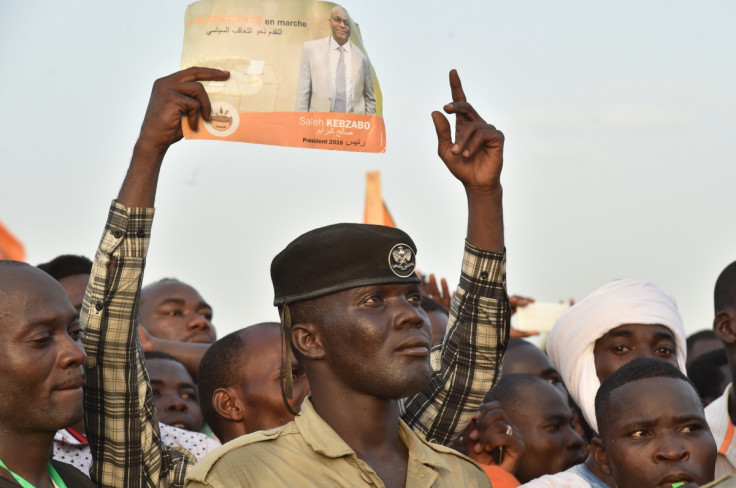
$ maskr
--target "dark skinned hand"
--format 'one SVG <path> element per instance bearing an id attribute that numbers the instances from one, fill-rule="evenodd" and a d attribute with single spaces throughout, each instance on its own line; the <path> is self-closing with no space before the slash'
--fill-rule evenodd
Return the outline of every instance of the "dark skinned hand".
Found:
<path id="1" fill-rule="evenodd" d="M 455 114 L 455 140 L 453 144 L 450 122 L 440 111 L 433 111 L 432 116 L 438 139 L 438 154 L 454 176 L 461 181 L 468 191 L 490 192 L 500 190 L 500 177 L 503 161 L 503 153 L 504 135 L 492 125 L 485 122 L 467 101 L 457 71 L 453 69 L 450 73 L 450 83 L 453 102 L 444 106 L 444 111 L 449 114 Z"/>
<path id="2" fill-rule="evenodd" d="M 431 298 L 439 303 L 449 311 L 451 306 L 451 301 L 454 294 L 450 294 L 446 278 L 442 278 L 441 281 L 442 290 L 439 289 L 436 278 L 434 274 L 430 274 L 428 278 L 424 275 L 421 277 L 422 281 L 421 284 L 422 294 Z"/>
<path id="3" fill-rule="evenodd" d="M 189 127 L 193 130 L 197 130 L 200 116 L 208 122 L 211 118 L 211 104 L 203 86 L 198 80 L 213 80 L 222 81 L 229 78 L 229 72 L 210 68 L 192 67 L 159 79 L 154 83 L 148 106 L 141 129 L 138 144 L 143 145 L 148 149 L 161 154 L 165 153 L 169 146 L 182 138 L 182 116 L 186 117 Z"/>
<path id="4" fill-rule="evenodd" d="M 493 401 L 482 405 L 480 411 L 475 414 L 463 434 L 463 444 L 469 457 L 479 463 L 489 465 L 496 465 L 508 472 L 514 473 L 520 459 L 524 455 L 525 445 L 518 430 L 511 422 L 506 414 L 502 409 L 499 402 Z M 500 463 L 495 462 L 498 457 L 498 450 L 495 459 L 492 452 L 503 446 L 503 455 Z M 507 433 L 511 426 L 511 434 Z"/>
<path id="5" fill-rule="evenodd" d="M 149 332 L 140 325 L 138 327 L 139 342 L 140 341 L 143 351 L 152 351 L 156 350 L 156 338 L 148 333 Z"/>

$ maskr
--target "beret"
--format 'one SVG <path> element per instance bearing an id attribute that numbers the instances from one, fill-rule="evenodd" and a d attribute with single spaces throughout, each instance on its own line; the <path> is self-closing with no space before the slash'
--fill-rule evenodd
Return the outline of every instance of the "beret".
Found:
<path id="1" fill-rule="evenodd" d="M 347 223 L 340 223 L 312 230 L 298 237 L 273 259 L 271 266 L 271 276 L 275 294 L 274 305 L 278 306 L 307 300 L 356 287 L 379 284 L 421 283 L 415 272 L 416 262 L 416 246 L 408 234 L 396 228 L 378 225 Z"/>

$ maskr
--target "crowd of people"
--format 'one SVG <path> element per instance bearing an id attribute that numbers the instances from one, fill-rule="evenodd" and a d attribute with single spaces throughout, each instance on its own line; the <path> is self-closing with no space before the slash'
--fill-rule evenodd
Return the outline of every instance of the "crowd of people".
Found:
<path id="1" fill-rule="evenodd" d="M 621 279 L 603 285 L 570 308 L 555 323 L 543 351 L 509 327 L 513 308 L 530 302 L 507 294 L 501 182 L 504 135 L 481 117 L 467 100 L 457 72 L 450 72 L 451 101 L 442 108 L 455 117 L 455 132 L 442 112 L 433 112 L 440 158 L 464 189 L 469 207 L 460 281 L 453 294 L 418 278 L 415 242 L 400 229 L 363 224 L 335 224 L 299 235 L 271 261 L 271 277 L 280 321 L 252 325 L 217 339 L 212 308 L 194 287 L 170 277 L 142 287 L 159 173 L 169 147 L 181 139 L 183 122 L 194 130 L 212 114 L 201 80 L 227 80 L 227 71 L 192 67 L 156 81 L 127 175 L 109 213 L 94 260 L 66 255 L 40 265 L 0 260 L 0 332 L 5 353 L 0 355 L 0 486 L 67 487 L 145 487 L 328 486 L 445 487 L 665 487 L 736 486 L 735 394 L 731 385 L 736 351 L 736 262 L 726 267 L 716 282 L 713 331 L 688 338 L 674 299 L 652 283 Z"/>

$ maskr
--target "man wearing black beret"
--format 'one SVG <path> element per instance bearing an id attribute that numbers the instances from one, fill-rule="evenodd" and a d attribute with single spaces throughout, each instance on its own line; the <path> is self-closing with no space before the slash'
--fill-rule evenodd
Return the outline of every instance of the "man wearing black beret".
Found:
<path id="1" fill-rule="evenodd" d="M 450 73 L 454 101 L 444 109 L 457 115 L 456 139 L 453 145 L 449 124 L 441 114 L 434 112 L 441 157 L 466 188 L 469 206 L 469 226 L 461 277 L 444 341 L 429 352 L 430 374 L 426 369 L 426 347 L 414 333 L 426 335 L 426 315 L 420 310 L 411 313 L 421 317 L 403 343 L 396 344 L 396 356 L 406 362 L 409 383 L 393 385 L 392 397 L 370 395 L 341 387 L 337 397 L 318 392 L 307 405 L 338 441 L 343 450 L 334 454 L 343 461 L 361 461 L 361 481 L 355 481 L 355 471 L 331 475 L 330 481 L 316 475 L 317 465 L 301 444 L 298 457 L 284 456 L 286 467 L 273 462 L 272 469 L 285 475 L 281 485 L 300 486 L 315 475 L 313 485 L 345 486 L 349 481 L 394 485 L 394 477 L 387 475 L 382 462 L 397 453 L 401 461 L 398 472 L 408 486 L 460 484 L 474 486 L 475 470 L 465 482 L 458 482 L 467 463 L 454 455 L 441 454 L 443 447 L 430 446 L 405 428 L 409 427 L 433 442 L 446 444 L 465 428 L 497 377 L 508 335 L 510 311 L 505 286 L 500 176 L 502 157 L 503 135 L 484 122 L 466 102 L 456 73 Z M 99 486 L 114 488 L 121 486 L 181 487 L 189 473 L 192 485 L 201 484 L 220 454 L 190 473 L 194 458 L 191 453 L 167 447 L 161 439 L 138 337 L 138 301 L 149 241 L 158 176 L 168 148 L 182 137 L 182 115 L 194 131 L 201 116 L 209 121 L 211 106 L 199 80 L 225 80 L 230 74 L 215 69 L 190 68 L 157 80 L 123 186 L 111 207 L 82 308 L 83 339 L 88 358 L 85 379 L 85 415 L 93 458 L 90 474 Z M 295 296 L 320 291 L 327 297 L 351 291 L 339 275 L 332 275 L 334 291 L 318 289 L 313 281 L 278 285 L 281 274 L 275 269 L 274 278 L 285 326 L 291 330 L 291 309 L 296 306 L 293 337 L 297 336 L 311 305 L 318 305 L 322 297 Z M 396 286 L 415 285 L 410 271 L 415 262 L 416 246 L 404 237 L 382 256 L 403 281 L 389 283 Z M 393 424 L 394 441 L 398 434 L 402 445 L 386 444 L 385 430 L 379 430 L 378 418 Z M 348 417 L 341 427 L 327 408 L 334 400 Z M 357 354 L 368 346 L 346 340 L 336 346 Z M 379 356 L 364 360 L 383 373 L 391 371 Z M 268 478 L 261 478 L 256 463 L 250 465 L 257 483 L 269 487 Z M 310 274 L 287 271 L 295 277 L 328 273 L 310 266 Z M 333 349 L 329 354 L 332 373 L 342 367 L 331 360 L 340 358 Z M 229 486 L 249 483 L 244 477 L 220 483 Z M 364 257 L 354 255 L 345 266 L 352 267 Z M 359 387 L 375 381 L 357 375 Z M 414 307 L 415 297 L 404 296 L 402 300 Z M 384 302 L 375 295 L 366 302 L 379 304 Z M 430 380 L 418 394 L 419 385 L 431 374 Z M 315 438 L 313 456 L 322 448 Z M 397 408 L 405 424 L 392 416 Z M 361 428 L 349 435 L 344 427 Z M 229 471 L 234 476 L 241 476 L 241 468 Z M 300 458 L 305 469 L 295 473 Z M 330 326 L 320 318 L 313 325 Z M 355 439 L 369 441 L 362 448 Z M 411 395 L 397 401 L 393 395 Z M 371 440 L 359 435 L 371 431 Z M 312 381 L 323 384 L 312 372 Z M 401 374 L 404 365 L 394 371 Z"/>
<path id="2" fill-rule="evenodd" d="M 438 137 L 439 155 L 453 175 L 465 186 L 469 209 L 468 230 L 462 275 L 443 346 L 430 351 L 431 335 L 428 317 L 420 305 L 420 282 L 414 272 L 417 249 L 410 237 L 398 229 L 357 224 L 339 224 L 314 230 L 295 239 L 272 261 L 271 274 L 284 332 L 284 355 L 290 345 L 308 376 L 312 395 L 303 402 L 301 413 L 288 425 L 238 438 L 210 454 L 189 473 L 187 487 L 279 486 L 367 486 L 409 487 L 491 486 L 481 468 L 450 449 L 429 442 L 410 428 L 420 428 L 430 440 L 453 433 L 458 425 L 466 425 L 482 400 L 481 384 L 488 390 L 494 381 L 508 335 L 508 303 L 505 288 L 501 174 L 504 134 L 485 122 L 466 101 L 457 72 L 449 74 L 453 100 L 443 110 L 456 116 L 456 131 L 453 143 L 449 121 L 439 111 L 432 114 Z M 288 359 L 285 363 L 284 397 L 290 396 Z M 479 354 L 471 345 L 477 340 L 494 347 Z"/>

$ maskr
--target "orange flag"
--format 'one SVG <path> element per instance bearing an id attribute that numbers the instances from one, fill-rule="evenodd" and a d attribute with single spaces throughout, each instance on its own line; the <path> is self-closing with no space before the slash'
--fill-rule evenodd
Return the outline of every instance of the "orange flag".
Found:
<path id="1" fill-rule="evenodd" d="M 25 261 L 25 252 L 23 244 L 0 222 L 0 259 L 5 260 Z"/>
<path id="2" fill-rule="evenodd" d="M 395 223 L 382 199 L 381 192 L 380 171 L 373 171 L 371 172 L 366 172 L 366 196 L 364 216 L 364 223 L 369 224 L 385 225 L 391 227 L 396 227 Z"/>

